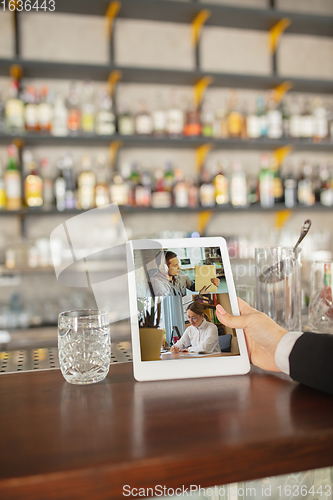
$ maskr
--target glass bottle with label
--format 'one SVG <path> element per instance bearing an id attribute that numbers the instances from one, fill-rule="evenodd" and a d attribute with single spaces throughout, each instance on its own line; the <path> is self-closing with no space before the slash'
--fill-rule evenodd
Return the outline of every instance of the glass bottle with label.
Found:
<path id="1" fill-rule="evenodd" d="M 0 157 L 0 210 L 2 210 L 6 209 L 6 192 L 4 176 L 4 166 Z"/>
<path id="2" fill-rule="evenodd" d="M 25 127 L 28 132 L 33 132 L 38 131 L 39 127 L 39 119 L 38 112 L 39 106 L 37 94 L 36 89 L 31 85 L 27 87 L 24 93 L 25 109 Z"/>
<path id="3" fill-rule="evenodd" d="M 227 177 L 224 172 L 222 162 L 217 167 L 217 172 L 214 178 L 216 205 L 224 205 L 229 203 L 229 182 Z"/>
<path id="4" fill-rule="evenodd" d="M 94 87 L 90 81 L 85 81 L 83 88 L 82 98 L 81 115 L 81 128 L 84 135 L 90 135 L 94 134 L 95 130 L 95 113 L 96 113 L 94 100 L 95 96 L 94 91 Z"/>
<path id="5" fill-rule="evenodd" d="M 146 170 L 139 172 L 139 181 L 135 188 L 135 205 L 142 207 L 149 207 L 151 204 L 151 178 L 150 173 Z"/>
<path id="6" fill-rule="evenodd" d="M 277 203 L 282 203 L 284 199 L 284 197 L 283 182 L 279 165 L 277 158 L 273 155 L 272 155 L 270 159 L 270 168 L 273 173 L 274 185 L 273 189 L 274 197 L 274 202 Z"/>
<path id="7" fill-rule="evenodd" d="M 314 137 L 313 135 L 314 142 L 321 142 L 328 138 L 328 121 L 327 112 L 320 98 L 316 98 L 314 101 L 314 113 L 313 111 L 314 119 Z"/>
<path id="8" fill-rule="evenodd" d="M 298 184 L 298 202 L 303 205 L 310 206 L 314 204 L 315 202 L 314 186 L 312 176 L 312 168 L 310 164 L 306 162 L 304 162 L 301 175 Z"/>
<path id="9" fill-rule="evenodd" d="M 200 115 L 199 111 L 194 104 L 190 102 L 186 114 L 186 121 L 184 129 L 184 135 L 187 136 L 198 136 L 201 134 L 201 130 Z"/>
<path id="10" fill-rule="evenodd" d="M 43 208 L 47 209 L 51 209 L 54 205 L 54 182 L 50 170 L 50 165 L 49 161 L 47 157 L 43 157 L 40 162 L 41 166 L 41 172 L 43 183 Z"/>
<path id="11" fill-rule="evenodd" d="M 13 134 L 20 134 L 24 133 L 25 129 L 24 104 L 19 95 L 19 82 L 17 78 L 15 78 L 10 82 L 9 93 L 9 97 L 7 101 L 5 106 L 6 122 L 6 129 L 8 133 Z"/>
<path id="12" fill-rule="evenodd" d="M 332 207 L 333 205 L 333 177 L 332 166 L 330 169 L 327 164 L 326 166 L 325 173 L 324 175 L 322 171 L 321 173 L 321 179 L 322 183 L 320 193 L 320 198 L 319 200 L 321 204 L 328 207 Z"/>
<path id="13" fill-rule="evenodd" d="M 123 101 L 120 106 L 120 110 L 117 121 L 119 134 L 124 135 L 133 135 L 135 132 L 134 116 L 131 114 L 129 110 L 128 103 L 125 101 Z"/>
<path id="14" fill-rule="evenodd" d="M 116 172 L 113 176 L 112 181 L 110 185 L 110 193 L 111 203 L 116 203 L 120 206 L 125 206 L 129 205 L 129 192 L 130 188 L 128 182 L 127 184 L 128 171 L 130 167 L 126 165 L 124 165 L 121 173 Z"/>
<path id="15" fill-rule="evenodd" d="M 141 111 L 136 115 L 135 120 L 135 130 L 136 134 L 141 135 L 151 135 L 153 131 L 153 124 L 152 117 L 150 113 L 148 113 L 145 100 L 141 100 Z"/>
<path id="16" fill-rule="evenodd" d="M 290 118 L 289 103 L 284 99 L 282 102 L 282 121 L 283 135 L 286 139 L 290 137 Z"/>
<path id="17" fill-rule="evenodd" d="M 211 207 L 215 206 L 215 187 L 211 179 L 211 174 L 204 165 L 201 170 L 201 178 L 199 192 L 199 198 L 201 206 L 206 207 Z"/>
<path id="18" fill-rule="evenodd" d="M 166 135 L 167 117 L 167 116 L 166 112 L 162 103 L 162 100 L 159 96 L 158 101 L 158 106 L 152 113 L 153 128 L 153 132 L 154 136 L 158 137 L 162 137 Z"/>
<path id="19" fill-rule="evenodd" d="M 259 186 L 260 200 L 260 204 L 262 208 L 270 208 L 274 206 L 274 176 L 273 172 L 270 168 L 269 162 L 269 156 L 266 154 L 262 154 L 260 160 Z"/>
<path id="20" fill-rule="evenodd" d="M 104 154 L 99 154 L 96 161 L 96 175 L 95 198 L 95 203 L 96 207 L 100 207 L 106 205 L 110 203 L 110 193 L 108 183 L 107 166 L 107 162 L 106 158 Z"/>
<path id="21" fill-rule="evenodd" d="M 228 124 L 228 133 L 229 137 L 235 138 L 239 138 L 242 136 L 243 126 L 244 126 L 243 121 L 244 118 L 240 110 L 240 108 L 237 102 L 237 94 L 235 90 L 231 94 L 229 103 Z"/>
<path id="22" fill-rule="evenodd" d="M 95 207 L 95 186 L 96 182 L 95 175 L 91 167 L 91 159 L 89 155 L 84 155 L 82 158 L 81 168 L 81 172 L 78 177 L 78 208 L 81 208 L 87 210 Z"/>
<path id="23" fill-rule="evenodd" d="M 182 170 L 176 167 L 175 171 L 175 175 L 174 198 L 174 203 L 176 207 L 184 208 L 189 206 L 189 192 L 188 185 L 185 181 L 184 174 Z"/>
<path id="24" fill-rule="evenodd" d="M 165 173 L 163 168 L 159 167 L 154 170 L 154 188 L 152 193 L 151 204 L 153 208 L 168 208 L 172 206 L 172 193 L 165 189 Z"/>
<path id="25" fill-rule="evenodd" d="M 59 171 L 59 173 L 54 183 L 54 191 L 56 206 L 57 210 L 62 211 L 64 211 L 66 207 L 65 200 L 66 202 L 66 181 L 63 174 L 63 167 L 64 167 L 62 158 L 57 163 L 57 167 Z"/>
<path id="26" fill-rule="evenodd" d="M 66 153 L 63 158 L 63 175 L 66 183 L 65 200 L 65 209 L 75 209 L 77 204 L 76 199 L 76 194 L 75 192 L 76 188 L 76 184 L 74 176 L 74 163 L 72 155 L 70 153 Z"/>
<path id="27" fill-rule="evenodd" d="M 253 139 L 260 138 L 261 136 L 261 119 L 255 111 L 255 109 L 252 109 L 246 118 L 246 126 L 247 136 L 249 139 Z"/>
<path id="28" fill-rule="evenodd" d="M 52 105 L 53 93 L 49 91 L 47 87 L 43 86 L 41 90 L 41 95 L 40 102 L 38 108 L 38 127 L 41 132 L 50 132 L 52 125 L 52 113 L 53 115 Z"/>
<path id="29" fill-rule="evenodd" d="M 293 169 L 291 167 L 287 167 L 287 172 L 284 178 L 284 202 L 286 207 L 289 208 L 293 208 L 297 203 L 297 181 L 293 173 Z"/>
<path id="30" fill-rule="evenodd" d="M 67 127 L 70 135 L 75 136 L 79 135 L 81 124 L 81 106 L 79 89 L 77 83 L 73 82 L 70 87 L 70 89 L 67 103 L 68 115 Z"/>
<path id="31" fill-rule="evenodd" d="M 182 109 L 178 106 L 176 94 L 173 93 L 171 96 L 171 107 L 167 111 L 167 124 L 166 129 L 167 133 L 171 138 L 175 138 L 183 136 L 185 118 L 184 120 L 184 113 Z"/>
<path id="32" fill-rule="evenodd" d="M 258 117 L 260 121 L 260 136 L 262 137 L 266 137 L 268 132 L 268 131 L 267 110 L 266 110 L 264 98 L 260 95 L 257 99 L 256 104 L 256 114 Z"/>
<path id="33" fill-rule="evenodd" d="M 21 198 L 21 177 L 20 172 L 18 166 L 18 152 L 16 146 L 10 145 L 7 149 L 8 158 L 8 162 L 6 171 L 4 176 L 6 193 L 6 208 L 9 210 L 18 210 L 22 207 Z"/>
<path id="34" fill-rule="evenodd" d="M 272 139 L 278 139 L 282 138 L 283 134 L 282 112 L 278 102 L 274 98 L 272 93 L 269 98 L 267 107 L 268 109 L 267 113 L 267 117 L 268 127 L 267 136 Z"/>
<path id="35" fill-rule="evenodd" d="M 248 202 L 247 193 L 247 187 L 246 176 L 241 164 L 238 160 L 232 163 L 232 171 L 230 183 L 230 198 L 231 204 L 235 207 L 243 207 L 247 206 Z"/>
<path id="36" fill-rule="evenodd" d="M 291 104 L 290 113 L 290 136 L 293 138 L 301 138 L 303 129 L 300 111 L 300 107 L 297 99 L 295 98 L 294 98 Z"/>
<path id="37" fill-rule="evenodd" d="M 5 131 L 6 120 L 5 107 L 5 103 L 3 99 L 2 87 L 0 85 L 0 133 L 4 133 Z"/>
<path id="38" fill-rule="evenodd" d="M 111 97 L 108 92 L 104 91 L 99 93 L 99 101 L 98 110 L 96 116 L 96 131 L 95 129 L 97 135 L 111 135 L 115 134 L 116 130 L 116 119 L 114 110 L 113 105 L 113 101 Z"/>
<path id="39" fill-rule="evenodd" d="M 52 122 L 51 132 L 53 136 L 67 136 L 69 132 L 68 127 L 68 110 L 63 97 L 61 94 L 56 94 L 53 111 L 53 115 Z"/>
<path id="40" fill-rule="evenodd" d="M 202 131 L 201 129 L 202 136 L 207 137 L 213 137 L 214 133 L 214 112 L 209 102 L 208 101 L 204 101 L 202 105 L 201 112 L 201 117 Z"/>
<path id="41" fill-rule="evenodd" d="M 38 171 L 38 166 L 32 155 L 30 151 L 26 150 L 23 154 L 23 167 L 26 174 L 24 181 L 24 200 L 25 204 L 29 207 L 38 207 L 42 206 L 43 202 L 43 182 L 41 177 Z"/>
<path id="42" fill-rule="evenodd" d="M 303 111 L 301 115 L 301 137 L 305 138 L 306 139 L 312 139 L 314 135 L 315 131 L 315 122 L 311 107 L 310 101 L 306 100 L 303 107 Z"/>
<path id="43" fill-rule="evenodd" d="M 188 206 L 191 208 L 197 208 L 199 204 L 199 188 L 192 178 L 188 178 L 187 180 L 188 198 Z"/>

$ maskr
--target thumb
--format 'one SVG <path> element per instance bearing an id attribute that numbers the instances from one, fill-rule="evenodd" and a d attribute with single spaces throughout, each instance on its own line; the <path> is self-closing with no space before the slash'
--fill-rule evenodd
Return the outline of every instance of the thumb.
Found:
<path id="1" fill-rule="evenodd" d="M 244 328 L 248 325 L 248 320 L 247 316 L 234 316 L 226 312 L 224 308 L 219 304 L 216 307 L 216 313 L 218 318 L 221 323 L 229 327 L 234 328 Z"/>

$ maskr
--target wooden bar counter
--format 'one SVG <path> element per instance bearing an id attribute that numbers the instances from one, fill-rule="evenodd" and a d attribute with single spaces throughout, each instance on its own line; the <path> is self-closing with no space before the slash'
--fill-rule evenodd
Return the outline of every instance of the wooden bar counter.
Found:
<path id="1" fill-rule="evenodd" d="M 160 485 L 170 488 L 194 485 L 205 487 L 333 465 L 333 398 L 320 392 L 294 383 L 287 376 L 266 373 L 254 368 L 245 376 L 139 383 L 133 379 L 131 363 L 112 364 L 107 378 L 101 383 L 85 386 L 76 386 L 66 383 L 59 370 L 0 375 L 0 499 L 60 500 L 124 498 L 123 487 L 144 488 Z"/>

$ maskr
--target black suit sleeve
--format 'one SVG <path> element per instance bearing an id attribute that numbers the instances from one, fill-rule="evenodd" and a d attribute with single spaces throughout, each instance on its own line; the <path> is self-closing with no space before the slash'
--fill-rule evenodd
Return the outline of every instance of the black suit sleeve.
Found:
<path id="1" fill-rule="evenodd" d="M 292 379 L 301 383 L 328 393 L 333 395 L 333 335 L 327 334 L 317 334 L 310 332 L 306 332 L 298 338 L 289 356 L 290 368 L 290 375 Z"/>

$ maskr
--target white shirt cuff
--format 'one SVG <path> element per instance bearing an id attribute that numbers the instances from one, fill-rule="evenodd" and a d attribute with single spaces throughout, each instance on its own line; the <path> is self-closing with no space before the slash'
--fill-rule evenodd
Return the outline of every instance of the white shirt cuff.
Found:
<path id="1" fill-rule="evenodd" d="M 304 333 L 302 332 L 289 332 L 283 336 L 278 345 L 275 354 L 275 362 L 278 368 L 283 372 L 290 375 L 290 371 L 289 358 L 291 352 L 297 339 Z"/>

